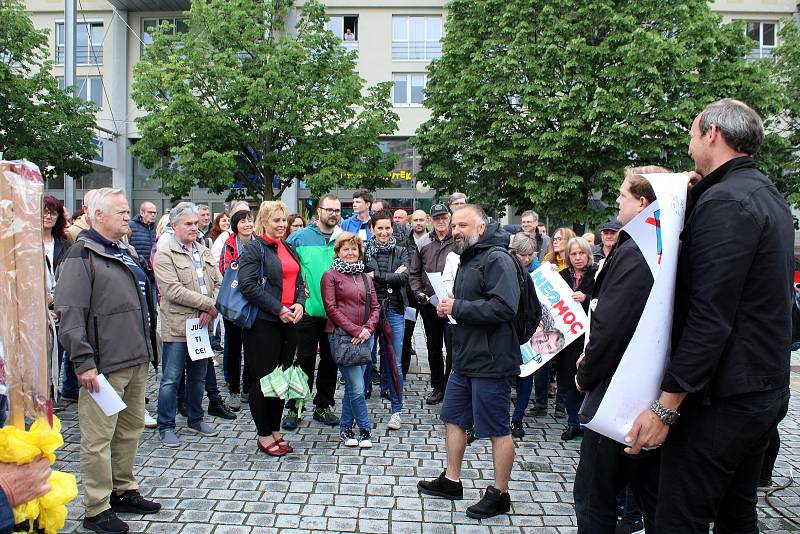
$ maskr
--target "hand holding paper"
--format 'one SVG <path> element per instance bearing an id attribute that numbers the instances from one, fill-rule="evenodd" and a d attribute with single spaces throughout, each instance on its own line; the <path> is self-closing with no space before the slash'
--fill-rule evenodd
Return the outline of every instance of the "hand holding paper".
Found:
<path id="1" fill-rule="evenodd" d="M 457 324 L 451 315 L 452 311 L 452 299 L 449 298 L 441 273 L 435 272 L 434 273 L 428 272 L 427 275 L 435 294 L 437 301 L 436 306 L 441 305 L 445 299 L 451 301 L 449 312 L 446 313 L 451 324 Z M 431 298 L 431 302 L 433 303 L 433 298 Z"/>
<path id="2" fill-rule="evenodd" d="M 101 409 L 107 416 L 111 416 L 125 409 L 127 406 L 114 389 L 102 373 L 95 378 L 99 384 L 99 390 L 94 392 L 89 393 Z"/>

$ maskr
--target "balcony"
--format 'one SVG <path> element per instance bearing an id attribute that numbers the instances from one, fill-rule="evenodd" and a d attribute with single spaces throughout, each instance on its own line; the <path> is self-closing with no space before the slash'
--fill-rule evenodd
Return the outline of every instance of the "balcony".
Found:
<path id="1" fill-rule="evenodd" d="M 745 57 L 749 60 L 759 59 L 766 58 L 772 58 L 772 53 L 773 47 L 757 47 L 752 49 L 750 53 Z"/>
<path id="2" fill-rule="evenodd" d="M 89 45 L 83 44 L 79 44 L 75 46 L 76 65 L 88 65 L 103 64 L 103 43 Z M 56 63 L 60 65 L 63 65 L 65 61 L 65 49 L 63 45 L 58 45 Z"/>
<path id="3" fill-rule="evenodd" d="M 392 59 L 396 61 L 424 61 L 441 58 L 442 45 L 440 41 L 393 41 L 392 46 Z"/>

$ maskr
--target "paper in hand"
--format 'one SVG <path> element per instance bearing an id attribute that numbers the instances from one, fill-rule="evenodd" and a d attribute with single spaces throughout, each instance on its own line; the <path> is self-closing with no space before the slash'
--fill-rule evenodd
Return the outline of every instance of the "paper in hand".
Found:
<path id="1" fill-rule="evenodd" d="M 447 290 L 442 277 L 442 274 L 437 272 L 432 273 L 428 271 L 427 275 L 433 289 L 438 302 L 433 305 L 436 305 L 444 299 L 449 298 Z M 457 324 L 451 315 L 448 315 L 449 322 L 452 324 Z M 433 303 L 433 297 L 431 297 L 431 303 Z"/>
<path id="2" fill-rule="evenodd" d="M 127 406 L 107 380 L 103 374 L 98 374 L 97 379 L 100 386 L 99 392 L 88 392 L 101 409 L 107 416 L 111 416 L 125 409 Z"/>

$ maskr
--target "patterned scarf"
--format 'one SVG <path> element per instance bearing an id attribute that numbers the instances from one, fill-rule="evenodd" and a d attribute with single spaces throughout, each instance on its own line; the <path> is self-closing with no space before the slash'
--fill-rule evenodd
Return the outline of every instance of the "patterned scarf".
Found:
<path id="1" fill-rule="evenodd" d="M 396 244 L 396 239 L 393 235 L 387 243 L 383 244 L 379 242 L 375 236 L 372 236 L 368 241 L 366 245 L 366 257 L 368 261 L 374 257 L 378 253 L 389 252 L 395 248 Z"/>
<path id="2" fill-rule="evenodd" d="M 354 274 L 359 273 L 364 271 L 364 263 L 360 260 L 356 262 L 350 263 L 344 261 L 339 258 L 335 258 L 332 264 L 331 268 L 338 272 L 345 274 Z"/>

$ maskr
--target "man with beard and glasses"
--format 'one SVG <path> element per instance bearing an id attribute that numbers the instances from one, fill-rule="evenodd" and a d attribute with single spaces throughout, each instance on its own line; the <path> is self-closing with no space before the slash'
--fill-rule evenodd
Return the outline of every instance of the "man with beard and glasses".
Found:
<path id="1" fill-rule="evenodd" d="M 463 499 L 463 487 L 460 479 L 462 462 L 467 442 L 466 429 L 473 428 L 477 438 L 491 438 L 495 478 L 479 502 L 467 508 L 466 513 L 471 518 L 482 519 L 509 512 L 510 506 L 508 484 L 515 454 L 508 414 L 511 390 L 522 362 L 518 338 L 510 324 L 518 312 L 520 289 L 514 260 L 505 249 L 510 237 L 495 220 L 490 222 L 480 207 L 468 204 L 453 212 L 452 227 L 454 251 L 460 252 L 461 261 L 454 287 L 454 298 L 444 298 L 435 310 L 442 319 L 450 315 L 458 322 L 453 326 L 453 368 L 448 381 L 440 418 L 445 422 L 447 467 L 437 479 L 417 483 L 420 493 L 458 500 Z"/>

